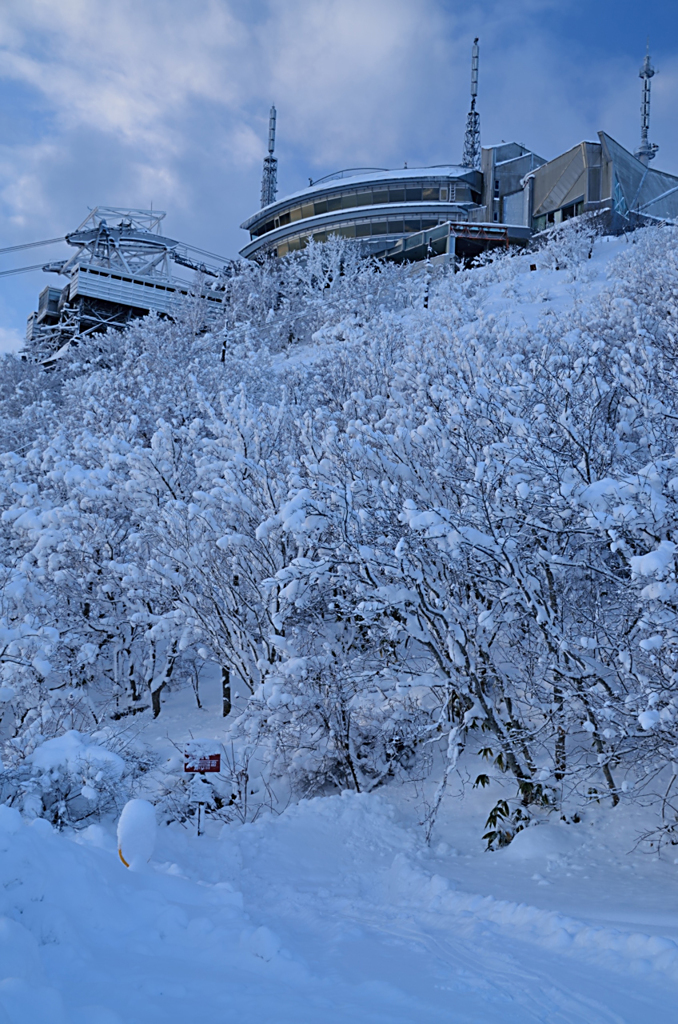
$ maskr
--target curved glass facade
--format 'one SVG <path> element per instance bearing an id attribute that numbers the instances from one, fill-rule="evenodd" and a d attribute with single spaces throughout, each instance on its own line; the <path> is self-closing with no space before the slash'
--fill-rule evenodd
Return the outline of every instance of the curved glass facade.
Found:
<path id="1" fill-rule="evenodd" d="M 250 232 L 250 243 L 241 250 L 242 256 L 251 257 L 267 254 L 281 256 L 304 247 L 311 238 L 319 242 L 324 241 L 332 234 L 363 239 L 368 249 L 382 248 L 383 244 L 450 220 L 467 221 L 470 210 L 477 207 L 482 187 L 481 174 L 467 168 L 446 166 L 386 172 L 369 171 L 362 176 L 352 172 L 350 177 L 334 176 L 266 207 L 241 225 Z"/>

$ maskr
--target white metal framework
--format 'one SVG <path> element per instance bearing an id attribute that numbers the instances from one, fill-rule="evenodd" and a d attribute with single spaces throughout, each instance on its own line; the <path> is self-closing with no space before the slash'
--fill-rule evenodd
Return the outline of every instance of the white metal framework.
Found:
<path id="1" fill-rule="evenodd" d="M 72 257 L 48 263 L 42 269 L 66 276 L 69 282 L 62 288 L 47 287 L 40 293 L 38 308 L 28 319 L 27 338 L 39 355 L 47 356 L 80 337 L 112 327 L 122 327 L 132 319 L 152 311 L 169 315 L 176 308 L 178 300 L 191 294 L 194 289 L 188 280 L 174 277 L 172 263 L 189 268 L 216 279 L 215 286 L 198 288 L 208 306 L 221 306 L 223 295 L 222 279 L 232 271 L 232 262 L 160 234 L 160 225 L 166 213 L 159 211 L 98 206 L 92 210 L 78 228 L 65 236 L 65 241 L 76 249 Z M 192 253 L 218 261 L 221 266 L 195 259 Z"/>

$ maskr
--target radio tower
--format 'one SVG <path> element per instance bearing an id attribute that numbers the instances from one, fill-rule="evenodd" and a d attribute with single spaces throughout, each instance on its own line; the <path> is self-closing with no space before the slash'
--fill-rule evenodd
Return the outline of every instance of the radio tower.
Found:
<path id="1" fill-rule="evenodd" d="M 475 37 L 472 50 L 471 93 L 471 106 L 467 117 L 462 162 L 462 166 L 480 170 L 481 166 L 481 151 L 479 114 L 476 109 L 476 102 L 478 90 L 479 51 L 478 38 Z"/>
<path id="2" fill-rule="evenodd" d="M 649 53 L 649 38 L 648 40 L 646 55 L 638 76 L 643 80 L 642 104 L 640 109 L 641 115 L 641 144 L 635 152 L 636 157 L 646 166 L 654 158 L 659 147 L 654 143 L 649 143 L 648 138 L 650 119 L 650 101 L 651 79 L 656 72 L 652 65 Z"/>
<path id="3" fill-rule="evenodd" d="M 274 155 L 276 122 L 276 109 L 274 105 L 270 109 L 268 141 L 268 154 L 264 159 L 264 163 L 262 176 L 261 197 L 261 206 L 262 208 L 274 202 L 277 192 L 277 159 Z"/>

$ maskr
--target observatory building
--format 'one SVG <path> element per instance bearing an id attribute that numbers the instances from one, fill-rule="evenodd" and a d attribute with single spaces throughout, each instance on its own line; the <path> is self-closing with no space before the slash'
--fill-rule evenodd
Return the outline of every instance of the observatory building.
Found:
<path id="1" fill-rule="evenodd" d="M 471 97 L 461 164 L 391 170 L 383 168 L 350 168 L 310 182 L 307 188 L 277 200 L 277 161 L 275 155 L 276 110 L 271 107 L 267 156 L 264 162 L 260 210 L 240 226 L 249 232 L 250 240 L 240 251 L 243 257 L 257 259 L 302 250 L 311 239 L 321 243 L 332 235 L 359 239 L 365 252 L 394 260 L 415 260 L 439 256 L 471 257 L 490 247 L 527 244 L 532 235 L 580 214 L 597 212 L 606 217 L 608 230 L 616 231 L 653 220 L 678 219 L 678 177 L 648 167 L 659 148 L 648 140 L 650 117 L 650 81 L 655 73 L 648 53 L 640 71 L 643 87 L 641 111 L 641 142 L 634 155 L 602 131 L 596 141 L 582 142 L 548 162 L 522 144 L 511 142 L 482 148 L 477 107 L 479 51 L 477 38 L 472 48 Z"/>

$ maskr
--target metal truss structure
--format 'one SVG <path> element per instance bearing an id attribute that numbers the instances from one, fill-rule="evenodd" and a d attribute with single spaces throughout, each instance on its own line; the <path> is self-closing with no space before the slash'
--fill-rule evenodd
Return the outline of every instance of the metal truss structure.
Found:
<path id="1" fill-rule="evenodd" d="M 153 311 L 171 316 L 182 297 L 199 292 L 212 316 L 223 300 L 223 279 L 232 273 L 233 262 L 160 234 L 160 225 L 166 213 L 159 211 L 98 206 L 92 210 L 78 228 L 65 236 L 65 241 L 77 250 L 69 259 L 54 261 L 43 266 L 43 270 L 65 276 L 69 279 L 64 288 L 47 287 L 40 293 L 38 309 L 28 320 L 27 337 L 33 356 L 51 361 L 56 353 L 87 335 L 125 326 L 131 320 Z M 196 289 L 187 280 L 174 277 L 172 264 L 191 269 L 213 280 L 211 288 L 199 281 Z M 202 261 L 201 256 L 209 257 L 219 263 Z"/>
<path id="2" fill-rule="evenodd" d="M 642 101 L 640 110 L 641 114 L 641 143 L 634 155 L 646 166 L 654 158 L 659 147 L 654 143 L 650 143 L 648 137 L 649 133 L 650 119 L 651 79 L 656 72 L 652 65 L 649 53 L 649 40 L 648 49 L 639 73 L 643 83 Z"/>
<path id="3" fill-rule="evenodd" d="M 268 144 L 268 155 L 264 159 L 261 192 L 261 207 L 263 208 L 275 202 L 277 191 L 277 159 L 274 155 L 276 126 L 276 109 L 273 105 L 270 110 Z"/>
<path id="4" fill-rule="evenodd" d="M 462 166 L 480 170 L 481 164 L 480 118 L 476 106 L 478 87 L 479 57 L 479 40 L 475 37 L 472 50 L 471 95 L 471 106 L 467 117 L 463 155 L 461 163 Z"/>

